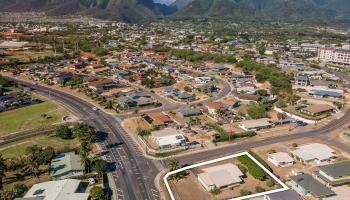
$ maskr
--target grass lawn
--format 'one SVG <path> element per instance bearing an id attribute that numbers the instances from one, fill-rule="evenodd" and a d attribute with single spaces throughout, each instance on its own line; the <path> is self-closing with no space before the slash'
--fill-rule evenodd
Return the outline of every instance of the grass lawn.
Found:
<path id="1" fill-rule="evenodd" d="M 21 52 L 15 52 L 15 54 L 8 57 L 10 58 L 17 59 L 21 61 L 25 62 L 30 60 L 30 58 L 37 59 L 38 57 L 53 56 L 54 56 L 54 52 L 52 51 L 46 51 L 38 52 L 40 51 L 35 51 L 29 50 L 31 51 Z M 62 55 L 61 53 L 57 53 L 57 56 L 61 56 Z"/>
<path id="2" fill-rule="evenodd" d="M 69 113 L 63 108 L 49 101 L 44 101 L 44 102 L 37 104 L 0 113 L 0 136 L 15 132 L 31 129 L 38 128 L 44 126 L 51 125 L 55 123 L 61 122 L 63 116 Z M 42 114 L 46 114 L 48 116 L 42 116 Z"/>
<path id="3" fill-rule="evenodd" d="M 22 156 L 26 153 L 26 148 L 29 146 L 35 145 L 44 146 L 42 147 L 50 146 L 54 148 L 56 150 L 61 150 L 67 148 L 74 148 L 78 146 L 79 145 L 79 141 L 78 139 L 68 140 L 64 140 L 60 138 L 58 138 L 54 136 L 42 135 L 43 136 L 38 136 L 31 138 L 11 143 L 1 146 L 0 147 L 0 154 L 4 155 L 3 156 L 3 157 L 8 158 Z"/>

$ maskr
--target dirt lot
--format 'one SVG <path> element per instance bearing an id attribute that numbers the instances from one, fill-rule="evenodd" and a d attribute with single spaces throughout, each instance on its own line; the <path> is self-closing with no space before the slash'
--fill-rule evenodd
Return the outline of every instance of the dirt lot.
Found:
<path id="1" fill-rule="evenodd" d="M 225 164 L 226 163 L 239 164 L 239 162 L 234 159 L 228 160 L 200 167 L 189 170 L 189 175 L 185 178 L 179 181 L 172 181 L 174 180 L 169 181 L 176 200 L 199 199 L 210 200 L 234 198 L 240 196 L 240 190 L 244 189 L 256 194 L 255 187 L 259 186 L 263 188 L 268 191 L 281 187 L 278 184 L 274 187 L 270 188 L 266 186 L 266 181 L 259 181 L 255 179 L 248 173 L 246 173 L 246 177 L 242 178 L 244 182 L 241 185 L 234 187 L 222 189 L 220 194 L 214 195 L 205 190 L 203 186 L 199 182 L 197 179 L 197 174 L 202 173 L 202 169 L 213 166 Z"/>

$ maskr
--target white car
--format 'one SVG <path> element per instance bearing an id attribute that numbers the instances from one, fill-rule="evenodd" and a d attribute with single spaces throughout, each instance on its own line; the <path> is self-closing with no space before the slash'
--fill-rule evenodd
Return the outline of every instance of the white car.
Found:
<path id="1" fill-rule="evenodd" d="M 96 107 L 91 108 L 94 110 L 92 111 L 96 111 L 100 110 Z"/>

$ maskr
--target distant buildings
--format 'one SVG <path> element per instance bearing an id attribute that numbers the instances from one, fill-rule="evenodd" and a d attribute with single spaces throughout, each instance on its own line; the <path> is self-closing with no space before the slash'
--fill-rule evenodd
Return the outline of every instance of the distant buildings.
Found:
<path id="1" fill-rule="evenodd" d="M 338 63 L 336 64 L 350 65 L 350 50 L 346 49 L 328 48 L 321 48 L 319 51 L 318 59 L 321 61 L 325 62 Z"/>

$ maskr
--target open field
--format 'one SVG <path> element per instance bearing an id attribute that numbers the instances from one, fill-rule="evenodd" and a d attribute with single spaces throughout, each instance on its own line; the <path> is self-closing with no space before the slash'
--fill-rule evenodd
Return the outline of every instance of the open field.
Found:
<path id="1" fill-rule="evenodd" d="M 26 62 L 30 60 L 30 58 L 35 59 L 39 58 L 40 57 L 50 56 L 54 56 L 54 52 L 49 50 L 40 52 L 39 51 L 35 51 L 29 50 L 31 51 L 19 52 L 14 52 L 16 53 L 12 55 L 7 58 L 16 59 L 18 59 L 20 61 Z M 56 56 L 60 56 L 62 54 L 58 53 L 57 54 Z"/>
<path id="2" fill-rule="evenodd" d="M 19 141 L 0 146 L 0 154 L 1 154 L 6 158 L 16 157 L 24 155 L 28 146 L 36 145 L 43 146 L 43 147 L 50 146 L 54 148 L 56 150 L 61 150 L 67 148 L 72 148 L 76 147 L 80 144 L 79 143 L 78 139 L 69 140 L 65 140 L 52 136 L 45 135 L 41 136 L 37 136 L 32 138 Z"/>
<path id="3" fill-rule="evenodd" d="M 0 136 L 2 136 L 10 133 L 32 129 L 54 124 L 62 121 L 63 116 L 67 115 L 69 113 L 65 109 L 49 101 L 44 101 L 44 102 L 37 104 L 5 112 L 0 113 Z"/>

